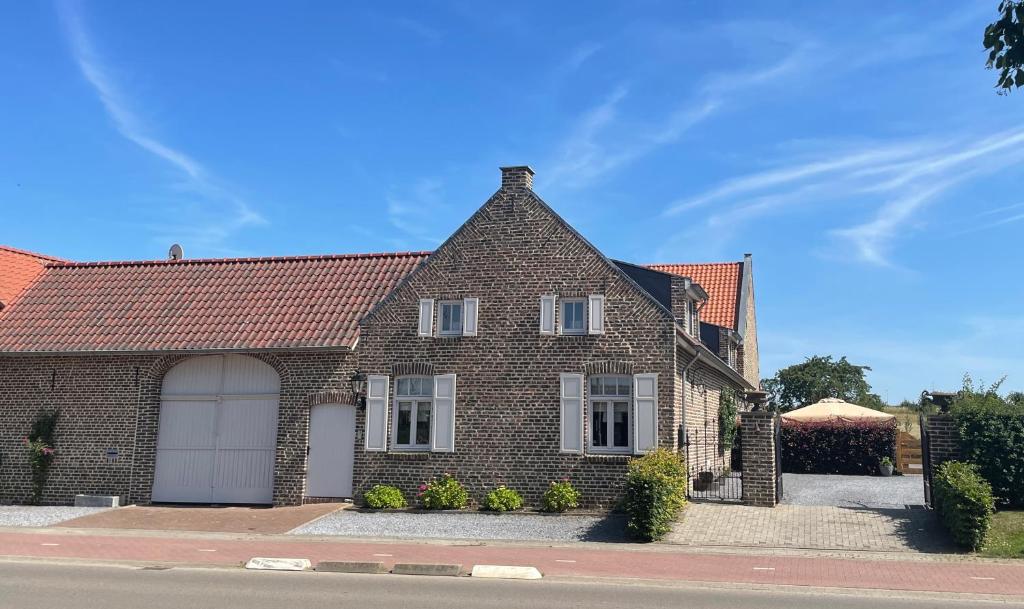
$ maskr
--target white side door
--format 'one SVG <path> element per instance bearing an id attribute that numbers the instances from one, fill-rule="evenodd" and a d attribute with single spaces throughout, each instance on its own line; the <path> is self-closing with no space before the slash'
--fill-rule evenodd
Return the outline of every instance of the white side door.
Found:
<path id="1" fill-rule="evenodd" d="M 310 414 L 309 429 L 309 448 L 306 495 L 312 497 L 353 497 L 353 472 L 355 429 L 355 410 L 353 406 L 334 404 L 322 404 L 312 407 Z"/>

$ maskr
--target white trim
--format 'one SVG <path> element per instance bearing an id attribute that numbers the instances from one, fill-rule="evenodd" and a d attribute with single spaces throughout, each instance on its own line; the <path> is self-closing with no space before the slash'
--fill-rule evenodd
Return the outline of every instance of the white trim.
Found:
<path id="1" fill-rule="evenodd" d="M 420 403 L 428 404 L 431 416 L 430 424 L 432 436 L 434 421 L 434 405 L 433 390 L 434 378 L 428 375 L 404 375 L 396 377 L 392 392 L 392 403 L 390 415 L 391 423 L 390 439 L 392 452 L 421 452 L 430 450 L 430 440 L 425 444 L 415 444 L 417 421 L 416 416 Z M 399 423 L 398 425 L 399 406 L 400 402 L 413 402 L 413 407 L 410 413 L 411 420 L 410 435 L 410 444 L 399 444 L 398 439 Z M 419 379 L 429 381 L 431 388 L 428 395 L 398 395 L 399 381 L 404 379 Z"/>
<path id="2" fill-rule="evenodd" d="M 559 407 L 560 421 L 559 435 L 560 439 L 560 453 L 582 454 L 586 443 L 584 401 L 586 380 L 583 374 L 569 373 L 561 373 L 559 392 L 560 403 Z M 567 427 L 567 421 L 572 424 L 571 416 L 573 413 L 578 420 L 578 447 L 566 446 L 566 431 L 572 431 Z M 579 391 L 571 392 L 573 381 Z M 566 380 L 572 381 L 567 385 Z"/>
<path id="3" fill-rule="evenodd" d="M 420 299 L 419 304 L 418 336 L 423 337 L 429 337 L 433 335 L 434 303 L 434 299 Z"/>
<path id="4" fill-rule="evenodd" d="M 648 374 L 637 374 L 633 376 L 633 393 L 634 427 L 633 450 L 634 454 L 642 454 L 658 448 L 658 374 L 653 372 Z M 646 437 L 641 438 L 642 432 Z"/>
<path id="5" fill-rule="evenodd" d="M 588 334 L 603 334 L 605 330 L 605 295 L 595 294 L 589 296 L 589 309 L 587 317 L 588 327 Z"/>
<path id="6" fill-rule="evenodd" d="M 554 295 L 542 295 L 540 298 L 540 334 L 545 335 L 555 335 L 556 325 L 555 321 L 556 317 L 556 309 L 557 297 Z"/>
<path id="7" fill-rule="evenodd" d="M 463 301 L 463 336 L 477 336 L 478 330 L 479 298 L 465 298 Z"/>

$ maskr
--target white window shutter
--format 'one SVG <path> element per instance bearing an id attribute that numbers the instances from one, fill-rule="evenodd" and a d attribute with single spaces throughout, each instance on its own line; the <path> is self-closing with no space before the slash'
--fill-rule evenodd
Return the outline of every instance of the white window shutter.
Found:
<path id="1" fill-rule="evenodd" d="M 583 450 L 584 432 L 583 426 L 584 420 L 584 378 L 583 374 L 562 373 L 560 379 L 560 451 L 564 453 L 582 454 Z"/>
<path id="2" fill-rule="evenodd" d="M 477 298 L 464 298 L 463 313 L 464 318 L 463 329 L 463 336 L 477 336 L 479 299 Z"/>
<path id="3" fill-rule="evenodd" d="M 434 382 L 431 445 L 431 452 L 454 452 L 455 428 L 455 408 L 456 374 L 435 375 Z"/>
<path id="4" fill-rule="evenodd" d="M 604 319 L 605 299 L 603 295 L 589 295 L 589 302 L 588 327 L 588 334 L 603 334 L 605 328 Z"/>
<path id="5" fill-rule="evenodd" d="M 657 447 L 658 439 L 658 410 L 657 397 L 658 389 L 657 374 L 638 374 L 633 376 L 634 386 L 634 438 L 633 447 L 636 454 L 649 452 Z"/>
<path id="6" fill-rule="evenodd" d="M 555 326 L 556 296 L 552 295 L 543 295 L 540 300 L 540 334 L 550 335 L 555 333 Z"/>
<path id="7" fill-rule="evenodd" d="M 434 299 L 421 299 L 419 302 L 419 314 L 418 335 L 422 337 L 428 337 L 433 335 L 434 311 Z"/>
<path id="8" fill-rule="evenodd" d="M 385 451 L 387 447 L 387 433 L 389 386 L 389 377 L 380 375 L 368 375 L 367 380 L 367 387 L 365 437 L 365 450 L 370 451 Z"/>

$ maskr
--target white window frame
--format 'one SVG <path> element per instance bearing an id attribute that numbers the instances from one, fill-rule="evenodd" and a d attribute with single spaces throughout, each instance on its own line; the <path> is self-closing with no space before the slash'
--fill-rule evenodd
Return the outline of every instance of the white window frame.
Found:
<path id="1" fill-rule="evenodd" d="M 462 336 L 465 328 L 465 304 L 463 300 L 442 300 L 437 303 L 437 320 L 438 336 L 449 337 Z M 443 326 L 445 307 L 451 307 L 458 306 L 460 311 L 460 324 L 458 328 L 445 330 Z"/>
<path id="2" fill-rule="evenodd" d="M 586 413 L 587 449 L 589 453 L 602 454 L 631 454 L 633 450 L 633 440 L 635 421 L 635 415 L 633 403 L 633 377 L 628 375 L 602 374 L 586 377 L 586 398 L 587 408 Z M 606 420 L 606 430 L 609 446 L 595 446 L 593 442 L 593 414 L 596 402 L 608 403 L 609 411 Z M 629 389 L 629 395 L 609 395 L 595 394 L 590 387 L 593 378 L 610 378 L 625 381 Z M 627 419 L 626 446 L 614 446 L 614 412 L 616 403 L 624 403 Z"/>
<path id="3" fill-rule="evenodd" d="M 588 299 L 585 297 L 565 297 L 560 299 L 557 307 L 558 315 L 558 323 L 559 333 L 565 335 L 584 335 L 588 333 Z M 565 318 L 565 307 L 570 304 L 580 306 L 582 313 L 582 326 L 578 329 L 567 329 L 564 324 Z"/>
<path id="4" fill-rule="evenodd" d="M 432 446 L 434 417 L 434 378 L 430 376 L 418 375 L 407 375 L 394 378 L 394 384 L 391 443 L 393 450 L 397 451 L 424 452 L 430 451 Z M 400 402 L 412 402 L 412 407 L 410 413 L 410 443 L 401 445 L 398 441 L 399 429 L 399 418 Z M 429 391 L 427 395 L 407 395 L 403 396 L 399 394 L 400 381 L 407 379 L 421 379 L 429 382 Z M 417 418 L 418 409 L 425 404 L 430 410 L 430 420 L 427 424 L 428 428 L 428 438 L 426 444 L 420 444 L 415 442 L 418 423 Z"/>

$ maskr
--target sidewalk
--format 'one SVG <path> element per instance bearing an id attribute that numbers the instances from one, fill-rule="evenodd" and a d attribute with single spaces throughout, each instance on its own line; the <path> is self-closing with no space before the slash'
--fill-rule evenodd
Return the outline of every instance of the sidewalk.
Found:
<path id="1" fill-rule="evenodd" d="M 1024 596 L 1024 564 L 976 560 L 936 561 L 908 560 L 877 560 L 785 555 L 730 554 L 678 548 L 662 545 L 584 544 L 557 546 L 490 544 L 467 542 L 424 543 L 365 540 L 189 533 L 157 533 L 63 529 L 0 530 L 0 557 L 58 558 L 217 566 L 237 566 L 254 556 L 309 558 L 314 565 L 320 561 L 381 561 L 390 566 L 397 562 L 429 562 L 460 563 L 468 568 L 475 564 L 527 565 L 537 567 L 545 576 L 666 580 L 942 592 Z"/>

